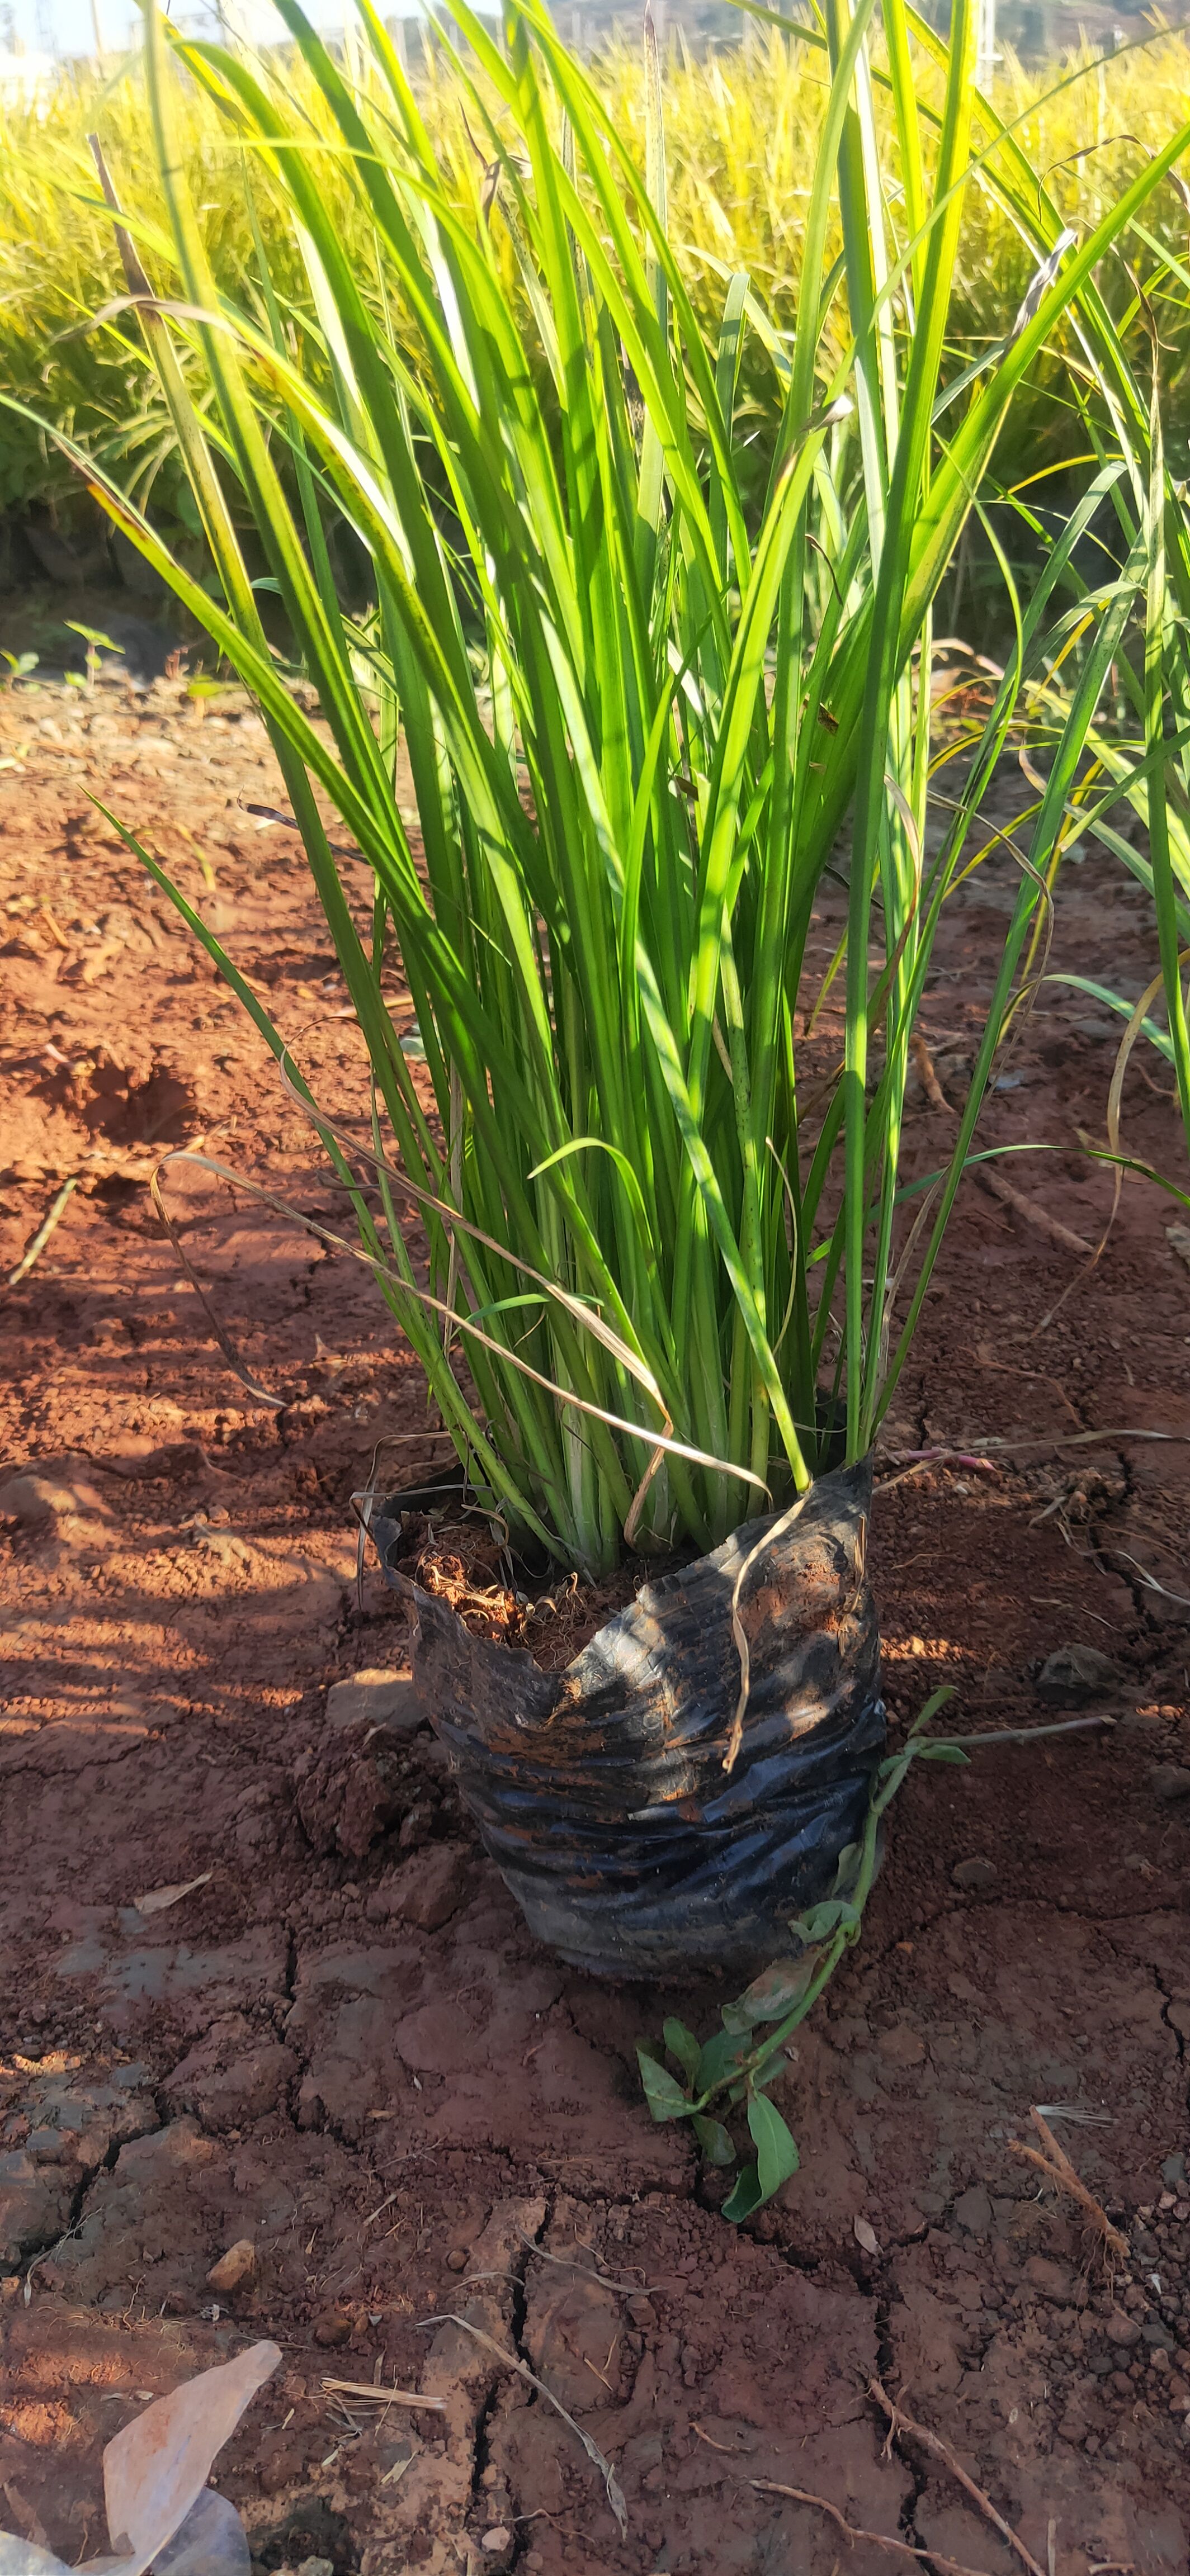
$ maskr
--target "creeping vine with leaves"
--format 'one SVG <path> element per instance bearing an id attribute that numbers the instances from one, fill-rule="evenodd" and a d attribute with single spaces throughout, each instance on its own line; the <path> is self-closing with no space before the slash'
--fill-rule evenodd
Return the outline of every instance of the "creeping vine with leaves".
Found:
<path id="1" fill-rule="evenodd" d="M 954 1690 L 948 1685 L 934 1692 L 923 1706 L 902 1746 L 876 1766 L 862 1838 L 841 1852 L 831 1895 L 787 1927 L 798 1952 L 767 1967 L 738 1999 L 722 2007 L 722 2027 L 702 2043 L 682 2021 L 671 2016 L 663 2023 L 663 2048 L 680 2075 L 642 2042 L 637 2049 L 643 2088 L 653 2118 L 660 2123 L 688 2118 L 705 2159 L 722 2168 L 737 2162 L 737 2147 L 721 2114 L 743 2106 L 755 2156 L 739 2173 L 721 2213 L 737 2224 L 766 2203 L 799 2168 L 799 2150 L 786 2121 L 768 2096 L 768 2089 L 790 2066 L 785 2044 L 819 1998 L 846 1952 L 857 1944 L 876 1872 L 880 1821 L 916 1761 L 967 1765 L 969 1744 L 1024 1740 L 1069 1730 L 1064 1726 L 1045 1726 L 964 1737 L 928 1737 L 926 1729 Z"/>

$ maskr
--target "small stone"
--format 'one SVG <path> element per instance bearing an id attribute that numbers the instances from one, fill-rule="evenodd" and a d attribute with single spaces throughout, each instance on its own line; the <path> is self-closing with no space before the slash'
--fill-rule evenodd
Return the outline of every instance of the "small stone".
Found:
<path id="1" fill-rule="evenodd" d="M 985 1890 L 995 1883 L 999 1875 L 996 1865 L 989 1859 L 983 1856 L 973 1856 L 955 1864 L 951 1871 L 951 1878 L 955 1885 L 966 1890 L 975 1891 Z"/>
<path id="2" fill-rule="evenodd" d="M 1186 2157 L 1184 2151 L 1179 2151 L 1166 2159 L 1161 2169 L 1163 2183 L 1168 2190 L 1176 2191 L 1187 2184 Z"/>
<path id="3" fill-rule="evenodd" d="M 1113 1661 L 1098 1648 L 1080 1643 L 1062 1646 L 1047 1658 L 1037 1678 L 1036 1687 L 1039 1695 L 1060 1705 L 1080 1705 L 1091 1699 L 1109 1697 L 1121 1686 L 1121 1674 Z"/>
<path id="4" fill-rule="evenodd" d="M 1141 2338 L 1141 2328 L 1135 2319 L 1119 2311 L 1113 2311 L 1106 2321 L 1105 2330 L 1109 2341 L 1118 2347 L 1127 2348 L 1138 2344 Z"/>
<path id="5" fill-rule="evenodd" d="M 215 2264 L 207 2274 L 207 2285 L 221 2296 L 226 2296 L 246 2286 L 255 2276 L 257 2261 L 254 2242 L 248 2237 L 235 2242 Z"/>
<path id="6" fill-rule="evenodd" d="M 1141 2330 L 1143 2341 L 1152 2348 L 1155 2358 L 1160 2354 L 1164 2354 L 1168 2365 L 1168 2358 L 1176 2349 L 1176 2338 L 1158 2317 L 1150 2316 L 1144 2320 Z"/>
<path id="7" fill-rule="evenodd" d="M 19 2274 L 11 2274 L 0 2277 L 0 2300 L 5 2302 L 16 2301 L 21 2288 L 21 2278 Z"/>
<path id="8" fill-rule="evenodd" d="M 1151 1765 L 1146 1774 L 1146 1782 L 1153 1796 L 1162 1804 L 1172 1804 L 1190 1797 L 1190 1769 L 1171 1763 Z"/>
<path id="9" fill-rule="evenodd" d="M 989 2194 L 982 2185 L 974 2185 L 967 2190 L 955 2201 L 953 2215 L 956 2223 L 968 2233 L 983 2236 L 991 2231 L 993 2215 Z"/>
<path id="10" fill-rule="evenodd" d="M 447 2254 L 446 2261 L 447 2269 L 454 2274 L 460 2274 L 466 2269 L 467 2255 L 460 2249 L 454 2249 Z"/>
<path id="11" fill-rule="evenodd" d="M 326 1705 L 326 1722 L 334 1730 L 346 1729 L 362 1722 L 403 1735 L 412 1735 L 425 1721 L 426 1712 L 416 1693 L 408 1668 L 403 1670 L 365 1669 L 336 1683 L 329 1689 Z"/>
<path id="12" fill-rule="evenodd" d="M 298 2576 L 335 2576 L 334 2564 L 331 2560 L 316 2556 L 311 2556 L 299 2563 Z"/>
<path id="13" fill-rule="evenodd" d="M 338 2312 L 328 2311 L 319 2317 L 314 2326 L 314 2340 L 323 2348 L 334 2348 L 349 2343 L 352 2331 L 352 2317 Z"/>
<path id="14" fill-rule="evenodd" d="M 498 2554 L 510 2546 L 512 2537 L 510 2530 L 505 2525 L 495 2525 L 482 2535 L 480 2546 L 483 2551 L 492 2555 Z"/>

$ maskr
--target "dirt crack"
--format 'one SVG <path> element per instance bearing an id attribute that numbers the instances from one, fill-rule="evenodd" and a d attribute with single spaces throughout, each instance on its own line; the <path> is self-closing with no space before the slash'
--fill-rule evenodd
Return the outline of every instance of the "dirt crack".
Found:
<path id="1" fill-rule="evenodd" d="M 1185 2038 L 1171 2018 L 1171 2008 L 1175 2000 L 1172 1990 L 1167 1984 L 1158 1965 L 1153 1962 L 1148 1962 L 1149 1969 L 1162 2000 L 1161 2018 L 1164 2025 L 1169 2029 L 1174 2040 L 1179 2065 L 1184 2066 L 1186 2058 Z"/>

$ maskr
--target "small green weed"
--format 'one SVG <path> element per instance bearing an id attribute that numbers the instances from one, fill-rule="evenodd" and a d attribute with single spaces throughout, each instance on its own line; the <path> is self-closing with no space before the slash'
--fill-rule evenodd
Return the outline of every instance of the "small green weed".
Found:
<path id="1" fill-rule="evenodd" d="M 742 2110 L 756 2156 L 741 2169 L 721 2213 L 736 2224 L 764 2205 L 799 2168 L 799 2149 L 785 2118 L 768 2097 L 768 2088 L 790 2068 L 785 2045 L 816 2003 L 847 1952 L 857 1944 L 876 1872 L 881 1820 L 916 1761 L 967 1765 L 969 1746 L 989 1741 L 1020 1741 L 1067 1731 L 1066 1725 L 1048 1726 L 963 1737 L 931 1737 L 925 1730 L 954 1691 L 948 1686 L 931 1694 L 902 1744 L 877 1766 L 862 1839 L 841 1853 L 832 1895 L 788 1926 L 795 1952 L 767 1967 L 738 1999 L 722 2007 L 721 2028 L 702 2043 L 680 2019 L 666 2018 L 661 2039 L 669 2064 L 642 2042 L 637 2049 L 643 2089 L 653 2118 L 659 2122 L 688 2119 L 706 2162 L 721 2168 L 736 2163 L 738 2150 L 726 2118 Z"/>
<path id="2" fill-rule="evenodd" d="M 64 675 L 68 684 L 82 688 L 90 693 L 103 666 L 101 649 L 118 655 L 123 649 L 109 636 L 78 621 L 65 620 L 68 630 L 78 635 L 86 643 L 85 672 L 81 674 L 70 670 Z"/>
<path id="3" fill-rule="evenodd" d="M 8 675 L 0 684 L 11 690 L 20 681 L 28 678 L 38 666 L 39 656 L 31 651 L 15 655 L 6 650 L 0 650 L 0 658 L 8 667 Z"/>

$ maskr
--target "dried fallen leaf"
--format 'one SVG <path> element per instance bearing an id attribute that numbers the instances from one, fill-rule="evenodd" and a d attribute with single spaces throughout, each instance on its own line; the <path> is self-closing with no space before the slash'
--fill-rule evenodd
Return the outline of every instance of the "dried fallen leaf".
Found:
<path id="1" fill-rule="evenodd" d="M 863 2250 L 874 2257 L 880 2253 L 880 2247 L 876 2234 L 868 2221 L 858 2216 L 853 2220 L 853 2232 L 856 2240 Z"/>
<path id="2" fill-rule="evenodd" d="M 183 1898 L 209 1882 L 213 1874 L 209 1869 L 188 1882 L 166 1885 L 135 1897 L 133 1901 L 136 1910 L 144 1916 L 150 1916 L 173 1906 Z"/>

